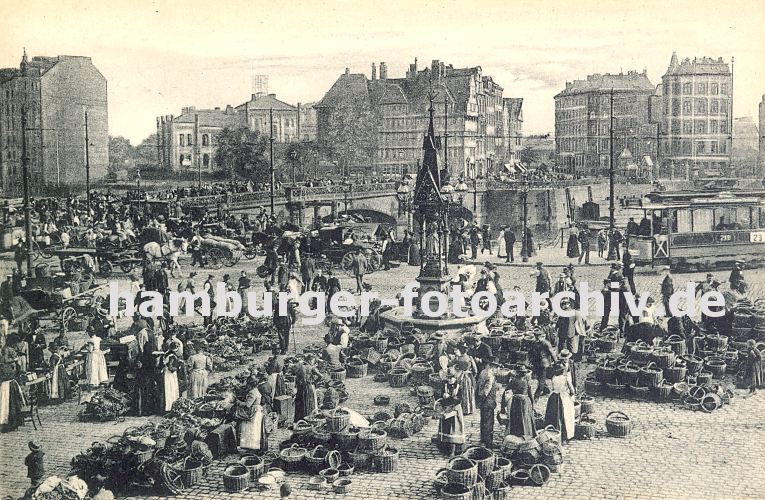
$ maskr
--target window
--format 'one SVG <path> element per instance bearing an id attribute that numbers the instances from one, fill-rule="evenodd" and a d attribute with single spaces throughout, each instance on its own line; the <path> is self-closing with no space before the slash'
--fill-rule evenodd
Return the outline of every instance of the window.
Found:
<path id="1" fill-rule="evenodd" d="M 725 154 L 727 151 L 727 142 L 725 141 L 721 141 L 719 144 L 719 152 L 723 154 Z"/>
<path id="2" fill-rule="evenodd" d="M 191 134 L 187 134 L 186 137 L 187 144 L 188 146 L 192 146 L 193 144 L 192 140 L 192 136 Z"/>
<path id="3" fill-rule="evenodd" d="M 689 115 L 692 111 L 692 104 L 690 99 L 687 99 L 683 100 L 683 113 L 688 113 Z"/>
<path id="4" fill-rule="evenodd" d="M 699 141 L 698 143 L 697 141 L 696 150 L 697 154 L 706 154 L 705 141 Z"/>
<path id="5" fill-rule="evenodd" d="M 679 99 L 673 99 L 672 102 L 672 115 L 675 116 L 679 116 L 681 107 Z"/>
<path id="6" fill-rule="evenodd" d="M 203 153 L 203 167 L 208 168 L 209 168 L 210 164 L 210 158 L 209 154 L 205 153 L 204 155 Z"/>
<path id="7" fill-rule="evenodd" d="M 672 120 L 671 123 L 671 133 L 674 134 L 679 134 L 681 129 L 680 122 L 680 120 Z"/>
<path id="8" fill-rule="evenodd" d="M 726 83 L 722 83 L 720 87 L 720 92 L 725 95 L 728 94 L 728 86 Z"/>
<path id="9" fill-rule="evenodd" d="M 695 124 L 695 133 L 700 134 L 705 134 L 706 132 L 706 122 L 704 121 L 696 121 Z"/>
<path id="10" fill-rule="evenodd" d="M 723 133 L 727 133 L 728 131 L 728 126 L 727 121 L 723 120 L 721 121 L 720 122 L 720 132 Z"/>
<path id="11" fill-rule="evenodd" d="M 180 134 L 179 137 L 179 144 L 181 147 L 185 146 L 185 136 L 184 134 Z"/>
<path id="12" fill-rule="evenodd" d="M 707 100 L 703 98 L 697 98 L 696 101 L 696 112 L 699 113 L 706 114 L 707 110 Z"/>
<path id="13" fill-rule="evenodd" d="M 710 125 L 709 129 L 710 133 L 718 133 L 719 129 L 719 126 L 717 121 L 716 120 L 712 120 L 709 125 Z"/>
<path id="14" fill-rule="evenodd" d="M 710 102 L 710 113 L 711 113 L 715 114 L 719 112 L 718 104 L 718 100 L 714 99 L 713 98 Z"/>
<path id="15" fill-rule="evenodd" d="M 179 157 L 179 164 L 181 165 L 183 164 L 184 156 L 182 153 Z"/>
<path id="16" fill-rule="evenodd" d="M 719 93 L 719 85 L 716 83 L 712 83 L 710 86 L 710 93 L 716 95 Z"/>
<path id="17" fill-rule="evenodd" d="M 718 142 L 716 141 L 711 141 L 710 146 L 710 152 L 713 153 L 717 153 L 718 151 Z"/>
<path id="18" fill-rule="evenodd" d="M 692 84 L 690 83 L 684 83 L 683 86 L 682 93 L 685 95 L 691 95 L 692 93 Z"/>
<path id="19" fill-rule="evenodd" d="M 706 94 L 707 92 L 707 84 L 705 83 L 698 83 L 697 86 L 697 94 Z"/>
<path id="20" fill-rule="evenodd" d="M 692 122 L 687 120 L 683 122 L 683 127 L 682 125 L 683 134 L 691 134 L 693 133 Z"/>
<path id="21" fill-rule="evenodd" d="M 691 153 L 691 141 L 689 140 L 683 140 L 682 143 L 682 153 L 686 155 L 692 154 Z"/>
<path id="22" fill-rule="evenodd" d="M 679 82 L 674 82 L 672 85 L 672 92 L 675 94 L 680 94 L 681 90 L 681 86 Z"/>
<path id="23" fill-rule="evenodd" d="M 203 134 L 202 137 L 202 146 L 209 146 L 209 135 L 207 134 Z"/>

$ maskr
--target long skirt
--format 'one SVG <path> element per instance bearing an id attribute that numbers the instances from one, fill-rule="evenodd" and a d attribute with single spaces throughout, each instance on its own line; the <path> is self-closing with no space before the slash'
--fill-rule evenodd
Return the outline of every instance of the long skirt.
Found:
<path id="1" fill-rule="evenodd" d="M 511 401 L 506 430 L 505 435 L 509 434 L 520 437 L 524 439 L 531 439 L 537 436 L 537 432 L 533 416 L 533 404 L 530 398 L 526 395 L 514 394 Z"/>
<path id="2" fill-rule="evenodd" d="M 545 426 L 551 425 L 561 431 L 561 439 L 565 441 L 572 439 L 574 436 L 575 417 L 574 402 L 570 395 L 566 393 L 553 392 L 550 396 L 547 403 L 545 418 Z"/>
<path id="3" fill-rule="evenodd" d="M 179 388 L 177 372 L 175 372 L 168 370 L 163 370 L 163 377 L 164 399 L 164 411 L 170 411 L 174 402 L 179 398 Z"/>
<path id="4" fill-rule="evenodd" d="M 21 408 L 26 405 L 21 387 L 14 379 L 0 383 L 0 428 L 4 432 L 15 430 L 22 423 Z"/>
<path id="5" fill-rule="evenodd" d="M 51 373 L 50 390 L 50 399 L 57 399 L 66 400 L 69 395 L 69 377 L 63 364 L 59 362 L 53 369 Z"/>
<path id="6" fill-rule="evenodd" d="M 474 411 L 476 406 L 475 395 L 476 386 L 474 377 L 472 373 L 467 373 L 462 377 L 463 391 L 463 396 L 461 404 L 464 415 L 471 415 Z"/>
<path id="7" fill-rule="evenodd" d="M 745 375 L 744 379 L 747 387 L 751 387 L 758 388 L 763 386 L 763 368 L 762 361 L 758 360 L 759 361 L 748 361 L 748 364 L 746 368 Z"/>
<path id="8" fill-rule="evenodd" d="M 207 391 L 208 383 L 208 372 L 204 369 L 195 369 L 190 371 L 189 380 L 188 398 L 193 399 L 205 396 Z"/>
<path id="9" fill-rule="evenodd" d="M 411 266 L 420 266 L 420 246 L 416 243 L 411 243 L 409 247 L 408 258 L 408 264 Z"/>
<path id="10" fill-rule="evenodd" d="M 297 391 L 295 403 L 295 421 L 298 421 L 311 414 L 317 409 L 318 405 L 315 387 L 311 384 L 305 384 L 297 388 Z"/>
<path id="11" fill-rule="evenodd" d="M 448 414 L 449 416 L 442 415 L 439 420 L 438 437 L 439 441 L 443 443 L 456 444 L 464 444 L 466 439 L 465 435 L 464 418 L 461 406 L 457 405 L 453 411 Z"/>
<path id="12" fill-rule="evenodd" d="M 568 240 L 567 247 L 567 257 L 574 258 L 579 256 L 579 244 L 576 235 L 570 235 Z"/>
<path id="13" fill-rule="evenodd" d="M 108 381 L 108 373 L 105 358 L 103 352 L 99 351 L 96 351 L 87 353 L 86 364 L 86 379 L 89 385 L 93 386 L 97 386 L 104 382 Z"/>
<path id="14" fill-rule="evenodd" d="M 241 422 L 239 426 L 239 447 L 253 450 L 268 450 L 268 445 L 265 427 L 265 414 L 260 406 L 251 419 Z"/>

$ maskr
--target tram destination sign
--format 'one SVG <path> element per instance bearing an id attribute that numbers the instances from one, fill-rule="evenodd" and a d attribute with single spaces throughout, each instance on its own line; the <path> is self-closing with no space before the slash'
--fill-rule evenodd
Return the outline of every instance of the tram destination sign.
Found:
<path id="1" fill-rule="evenodd" d="M 765 231 L 758 231 L 754 232 L 750 232 L 750 242 L 753 243 L 765 243 Z"/>

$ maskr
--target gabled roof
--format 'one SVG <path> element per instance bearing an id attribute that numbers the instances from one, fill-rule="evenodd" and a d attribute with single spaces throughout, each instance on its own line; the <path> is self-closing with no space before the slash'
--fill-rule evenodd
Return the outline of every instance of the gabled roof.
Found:
<path id="1" fill-rule="evenodd" d="M 503 98 L 507 109 L 509 118 L 513 120 L 522 120 L 521 110 L 523 101 L 523 98 Z"/>
<path id="2" fill-rule="evenodd" d="M 245 108 L 249 110 L 271 110 L 269 109 L 284 111 L 297 111 L 297 108 L 280 100 L 275 97 L 275 94 L 254 94 L 250 101 L 248 101 L 235 108 L 238 110 L 244 110 Z"/>
<path id="3" fill-rule="evenodd" d="M 409 102 L 402 89 L 401 86 L 396 83 L 382 80 L 373 80 L 368 82 L 369 93 L 370 99 L 373 104 L 408 104 Z"/>
<path id="4" fill-rule="evenodd" d="M 342 74 L 319 102 L 314 105 L 315 108 L 334 108 L 342 101 L 347 99 L 369 101 L 369 92 L 367 84 L 367 77 L 363 74 Z"/>

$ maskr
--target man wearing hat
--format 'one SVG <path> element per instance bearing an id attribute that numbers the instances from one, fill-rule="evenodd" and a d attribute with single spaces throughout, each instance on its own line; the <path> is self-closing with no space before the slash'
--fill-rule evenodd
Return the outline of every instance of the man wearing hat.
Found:
<path id="1" fill-rule="evenodd" d="M 632 256 L 628 249 L 625 249 L 622 259 L 622 272 L 624 277 L 627 281 L 629 288 L 633 295 L 636 294 L 636 288 L 634 280 L 634 269 L 636 266 L 632 259 Z"/>
<path id="2" fill-rule="evenodd" d="M 674 282 L 670 266 L 664 266 L 663 271 L 664 277 L 661 284 L 661 290 L 662 302 L 664 309 L 664 315 L 668 318 L 671 314 L 669 303 L 670 298 L 674 292 Z"/>
<path id="3" fill-rule="evenodd" d="M 565 316 L 560 316 L 557 321 L 558 341 L 558 348 L 560 352 L 564 349 L 568 349 L 571 353 L 576 354 L 579 352 L 579 342 L 581 337 L 586 335 L 586 328 L 583 316 L 580 311 L 575 310 L 574 315 L 569 317 Z M 565 297 L 561 302 L 561 306 L 564 311 L 571 311 L 573 306 L 571 299 Z"/>
<path id="4" fill-rule="evenodd" d="M 44 452 L 38 442 L 32 439 L 28 444 L 31 453 L 26 456 L 25 461 L 28 471 L 28 476 L 32 488 L 37 488 L 45 476 L 44 459 Z"/>
<path id="5" fill-rule="evenodd" d="M 737 260 L 735 263 L 734 268 L 731 272 L 729 279 L 730 287 L 733 290 L 739 290 L 740 292 L 741 285 L 744 281 L 744 277 L 742 272 L 743 266 L 743 261 Z"/>
<path id="6" fill-rule="evenodd" d="M 582 225 L 577 237 L 580 247 L 580 252 L 578 262 L 580 265 L 584 259 L 586 265 L 590 265 L 590 234 L 589 230 L 586 225 Z"/>
<path id="7" fill-rule="evenodd" d="M 491 450 L 493 443 L 493 438 L 496 403 L 496 390 L 495 369 L 500 365 L 493 356 L 487 360 L 484 369 L 479 373 L 476 391 L 476 403 L 480 412 L 480 440 L 483 445 Z"/>
<path id="8" fill-rule="evenodd" d="M 711 273 L 707 273 L 705 280 L 697 285 L 695 291 L 696 296 L 703 295 L 713 290 L 711 285 L 714 280 L 714 275 Z"/>
<path id="9" fill-rule="evenodd" d="M 209 297 L 210 313 L 203 318 L 203 326 L 208 327 L 213 321 L 213 313 L 215 306 L 215 286 L 213 282 L 214 275 L 208 274 L 207 280 L 203 283 L 203 290 L 207 293 Z"/>
<path id="10" fill-rule="evenodd" d="M 514 232 L 511 227 L 506 227 L 504 231 L 504 236 L 505 244 L 507 255 L 507 262 L 514 262 L 513 247 L 516 241 L 516 237 Z"/>
<path id="11" fill-rule="evenodd" d="M 551 290 L 551 278 L 549 272 L 543 267 L 543 263 L 540 261 L 536 263 L 536 268 L 534 273 L 536 276 L 536 282 L 535 291 L 540 294 L 545 293 L 549 293 Z"/>

